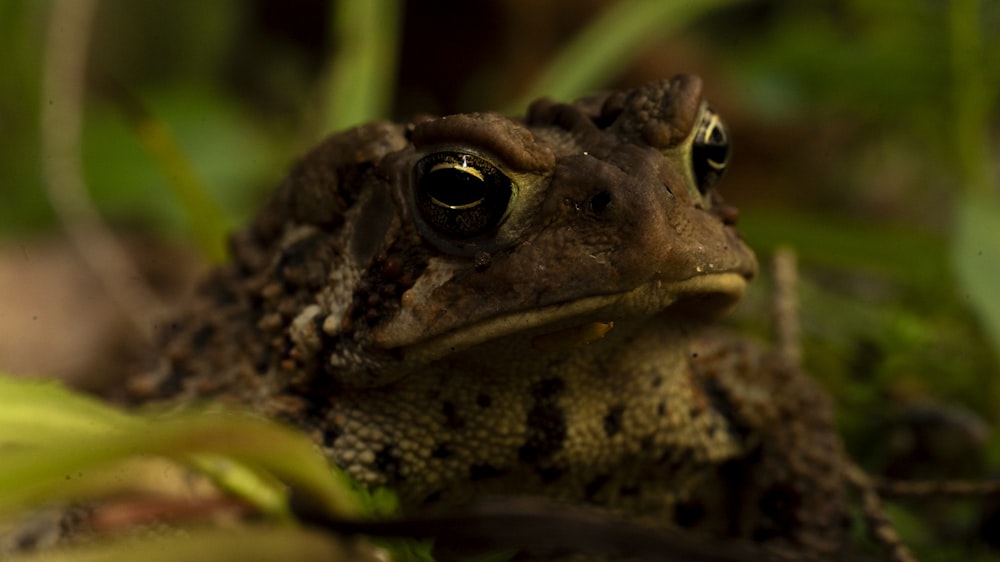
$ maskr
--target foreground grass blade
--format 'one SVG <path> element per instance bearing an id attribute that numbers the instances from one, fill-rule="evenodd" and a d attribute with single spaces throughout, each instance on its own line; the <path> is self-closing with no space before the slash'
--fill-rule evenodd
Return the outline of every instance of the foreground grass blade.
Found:
<path id="1" fill-rule="evenodd" d="M 0 445 L 40 445 L 53 438 L 74 437 L 79 440 L 110 431 L 128 429 L 137 425 L 137 419 L 82 395 L 72 393 L 56 382 L 20 379 L 0 375 Z"/>
<path id="2" fill-rule="evenodd" d="M 50 502 L 91 496 L 102 473 L 128 460 L 150 456 L 163 457 L 199 466 L 225 487 L 245 490 L 239 496 L 268 512 L 288 508 L 276 506 L 275 494 L 283 493 L 279 480 L 314 509 L 342 516 L 359 515 L 363 508 L 351 490 L 331 475 L 331 469 L 308 437 L 260 418 L 224 413 L 187 413 L 154 418 L 132 417 L 51 384 L 0 379 L 0 443 L 6 448 L 0 458 L 0 512 L 11 513 Z M 254 471 L 262 471 L 274 479 L 256 478 Z"/>

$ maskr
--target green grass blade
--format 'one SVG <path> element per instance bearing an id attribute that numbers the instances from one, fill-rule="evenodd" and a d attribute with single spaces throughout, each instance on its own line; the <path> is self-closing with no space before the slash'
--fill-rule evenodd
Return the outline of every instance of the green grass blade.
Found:
<path id="1" fill-rule="evenodd" d="M 965 184 L 961 186 L 965 191 L 981 197 L 988 194 L 992 185 L 988 163 L 990 158 L 990 106 L 995 103 L 996 89 L 987 84 L 987 74 L 984 69 L 990 67 L 982 37 L 981 5 L 979 0 L 954 0 L 948 4 L 951 47 L 952 87 L 952 111 L 948 121 L 951 125 L 955 159 L 959 174 Z"/>
<path id="2" fill-rule="evenodd" d="M 987 198 L 964 194 L 957 202 L 952 252 L 956 274 L 967 294 L 972 309 L 976 312 L 992 342 L 993 348 L 1000 360 L 1000 205 L 995 198 Z"/>
<path id="3" fill-rule="evenodd" d="M 57 382 L 19 379 L 0 375 L 0 444 L 7 446 L 39 446 L 51 439 L 68 438 L 83 439 L 113 431 L 136 427 L 137 420 L 84 395 L 72 393 Z"/>
<path id="4" fill-rule="evenodd" d="M 333 36 L 337 38 L 331 63 L 331 72 L 325 107 L 325 131 L 340 130 L 369 121 L 388 117 L 394 84 L 402 6 L 400 0 L 372 0 L 368 1 L 338 0 L 333 3 Z"/>
<path id="5" fill-rule="evenodd" d="M 222 263 L 227 256 L 226 237 L 232 225 L 230 218 L 210 193 L 168 125 L 154 116 L 128 89 L 110 79 L 102 77 L 95 80 L 96 87 L 103 95 L 117 109 L 144 149 L 160 169 L 173 196 L 184 211 L 192 238 L 203 256 L 213 263 Z"/>
<path id="6" fill-rule="evenodd" d="M 628 60 L 657 37 L 672 33 L 711 11 L 737 3 L 742 0 L 625 0 L 613 4 L 574 38 L 553 60 L 544 74 L 536 82 L 531 90 L 509 107 L 509 112 L 519 112 L 534 99 L 544 96 L 565 100 L 590 91 L 608 82 L 610 78 L 623 69 L 623 62 Z"/>
<path id="7" fill-rule="evenodd" d="M 953 80 L 951 125 L 955 162 L 962 191 L 956 203 L 952 240 L 952 253 L 956 275 L 968 294 L 971 304 L 991 338 L 994 351 L 1000 359 L 1000 299 L 997 294 L 1000 283 L 1000 194 L 990 160 L 990 134 L 991 114 L 997 91 L 995 85 L 988 84 L 984 66 L 988 59 L 982 36 L 981 3 L 977 0 L 955 0 L 949 4 L 949 18 Z"/>
<path id="8" fill-rule="evenodd" d="M 227 256 L 226 237 L 231 225 L 229 217 L 209 194 L 208 190 L 193 168 L 190 160 L 182 151 L 175 137 L 165 124 L 151 117 L 132 124 L 140 141 L 162 170 L 169 186 L 173 194 L 187 215 L 192 237 L 203 256 L 213 263 L 223 263 Z"/>
<path id="9" fill-rule="evenodd" d="M 26 508 L 51 499 L 63 499 L 74 491 L 67 488 L 67 479 L 78 478 L 83 480 L 117 462 L 141 455 L 156 455 L 184 461 L 203 455 L 222 455 L 270 473 L 325 511 L 344 516 L 360 513 L 360 507 L 350 492 L 334 485 L 328 465 L 308 438 L 275 424 L 247 416 L 216 414 L 187 414 L 158 420 L 143 427 L 92 436 L 84 440 L 77 438 L 49 439 L 44 447 L 28 447 L 7 451 L 0 460 L 0 510 L 9 511 Z M 245 474 L 236 476 L 245 479 Z"/>
<path id="10" fill-rule="evenodd" d="M 331 469 L 308 436 L 258 418 L 235 414 L 190 412 L 154 418 L 127 415 L 87 397 L 70 392 L 56 384 L 0 377 L 0 445 L 5 451 L 0 457 L 0 511 L 8 513 L 50 501 L 89 497 L 108 488 L 101 476 L 112 466 L 148 456 L 164 457 L 199 467 L 223 487 L 266 512 L 281 516 L 285 506 L 284 484 L 311 502 L 314 508 L 337 515 L 357 515 L 364 509 L 355 492 L 331 475 Z M 128 473 L 138 479 L 147 472 L 139 469 Z M 128 488 L 134 483 L 123 477 L 122 488 Z M 271 478 L 260 476 L 258 469 Z"/>

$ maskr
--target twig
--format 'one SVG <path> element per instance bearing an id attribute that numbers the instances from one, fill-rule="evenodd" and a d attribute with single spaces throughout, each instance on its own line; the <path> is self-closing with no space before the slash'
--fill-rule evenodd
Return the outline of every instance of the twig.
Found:
<path id="1" fill-rule="evenodd" d="M 939 481 L 929 480 L 911 481 L 889 480 L 874 481 L 879 494 L 884 497 L 921 497 L 938 496 L 961 497 L 980 497 L 1000 494 L 1000 480 L 945 480 Z"/>
<path id="2" fill-rule="evenodd" d="M 847 469 L 847 481 L 858 490 L 862 497 L 862 507 L 869 531 L 875 541 L 887 549 L 890 559 L 894 562 L 917 562 L 917 558 L 905 543 L 886 513 L 877 489 L 870 477 L 859 467 L 850 463 Z"/>
<path id="3" fill-rule="evenodd" d="M 776 250 L 772 259 L 772 269 L 774 284 L 772 310 L 777 351 L 782 360 L 789 366 L 798 367 L 801 361 L 800 325 L 798 314 L 797 284 L 798 278 L 796 254 L 791 248 L 781 247 Z"/>

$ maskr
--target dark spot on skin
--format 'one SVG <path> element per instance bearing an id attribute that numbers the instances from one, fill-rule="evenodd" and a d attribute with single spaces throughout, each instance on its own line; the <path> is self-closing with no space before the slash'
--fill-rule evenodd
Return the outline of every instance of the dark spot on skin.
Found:
<path id="1" fill-rule="evenodd" d="M 374 465 L 377 471 L 385 475 L 393 482 L 399 482 L 405 480 L 402 474 L 402 459 L 396 452 L 395 447 L 388 445 L 376 453 Z"/>
<path id="2" fill-rule="evenodd" d="M 555 467 L 543 467 L 538 470 L 538 473 L 543 483 L 549 484 L 554 482 L 561 478 L 566 472 L 565 468 Z"/>
<path id="3" fill-rule="evenodd" d="M 729 424 L 731 433 L 742 440 L 748 439 L 752 432 L 752 428 L 743 421 L 740 417 L 726 390 L 721 386 L 715 377 L 707 377 L 702 379 L 703 383 L 703 389 L 711 404 L 713 409 L 724 417 Z"/>
<path id="4" fill-rule="evenodd" d="M 619 433 L 622 428 L 622 419 L 626 406 L 618 404 L 610 407 L 605 415 L 603 419 L 603 426 L 606 436 L 610 438 Z"/>
<path id="5" fill-rule="evenodd" d="M 451 429 L 460 429 L 465 426 L 465 422 L 463 418 L 458 415 L 455 405 L 449 401 L 442 402 L 442 413 L 445 418 L 444 427 Z"/>
<path id="6" fill-rule="evenodd" d="M 536 381 L 530 388 L 530 393 L 533 399 L 540 401 L 547 399 L 556 399 L 565 391 L 565 380 L 555 377 Z"/>
<path id="7" fill-rule="evenodd" d="M 519 459 L 524 462 L 533 462 L 550 457 L 563 448 L 567 432 L 567 424 L 565 414 L 557 401 L 565 389 L 565 383 L 560 377 L 540 380 L 532 385 L 530 391 L 533 403 L 526 416 L 527 438 L 519 450 Z"/>
<path id="8" fill-rule="evenodd" d="M 432 458 L 439 459 L 446 459 L 451 457 L 455 454 L 451 447 L 449 443 L 439 443 L 434 448 L 431 453 Z"/>
<path id="9" fill-rule="evenodd" d="M 658 388 L 662 385 L 663 380 L 661 376 L 656 376 L 651 380 L 651 384 L 652 388 Z"/>
<path id="10" fill-rule="evenodd" d="M 666 405 L 664 401 L 662 401 L 658 403 L 657 408 L 657 414 L 662 417 L 666 412 Z"/>
<path id="11" fill-rule="evenodd" d="M 704 520 L 706 513 L 705 506 L 700 502 L 696 500 L 689 500 L 675 503 L 673 518 L 675 524 L 681 527 L 688 528 L 694 527 Z"/>
<path id="12" fill-rule="evenodd" d="M 470 480 L 475 481 L 502 476 L 506 472 L 498 468 L 488 464 L 480 464 L 476 465 L 472 465 L 469 469 L 469 476 Z"/>
<path id="13" fill-rule="evenodd" d="M 610 480 L 610 475 L 606 474 L 602 474 L 597 476 L 587 483 L 584 490 L 585 496 L 588 500 L 593 500 L 598 493 L 603 489 Z"/>
<path id="14" fill-rule="evenodd" d="M 476 403 L 479 407 L 484 408 L 489 408 L 492 404 L 492 398 L 489 394 L 481 393 L 476 396 Z"/>

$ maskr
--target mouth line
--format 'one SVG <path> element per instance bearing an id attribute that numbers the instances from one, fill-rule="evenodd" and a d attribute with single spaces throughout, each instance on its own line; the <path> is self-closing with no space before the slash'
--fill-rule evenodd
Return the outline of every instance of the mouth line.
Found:
<path id="1" fill-rule="evenodd" d="M 401 350 L 407 358 L 422 362 L 435 360 L 458 351 L 514 334 L 525 333 L 540 335 L 594 322 L 607 323 L 626 316 L 654 316 L 684 298 L 699 296 L 723 296 L 721 303 L 713 307 L 720 310 L 736 303 L 744 293 L 748 280 L 745 275 L 733 271 L 699 275 L 680 281 L 653 280 L 629 291 L 589 297 L 545 306 L 532 310 L 492 317 L 433 337 L 424 341 L 403 346 Z"/>

